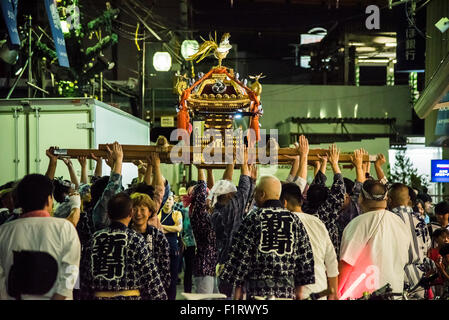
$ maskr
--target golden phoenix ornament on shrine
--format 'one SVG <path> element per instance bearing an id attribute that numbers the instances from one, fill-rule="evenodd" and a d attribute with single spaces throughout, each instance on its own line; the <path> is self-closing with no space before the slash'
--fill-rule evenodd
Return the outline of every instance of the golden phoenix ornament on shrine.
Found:
<path id="1" fill-rule="evenodd" d="M 259 119 L 263 112 L 260 96 L 262 89 L 259 79 L 263 78 L 261 74 L 252 78 L 256 81 L 249 87 L 246 79 L 242 81 L 234 70 L 222 65 L 222 61 L 228 54 L 232 46 L 229 41 L 230 33 L 225 33 L 222 37 L 220 42 L 217 42 L 217 37 L 213 38 L 209 34 L 209 40 L 205 40 L 196 53 L 191 56 L 186 60 L 199 62 L 212 54 L 218 61 L 218 65 L 205 74 L 199 74 L 199 79 L 187 79 L 186 76 L 177 75 L 177 80 L 174 91 L 179 95 L 179 104 L 177 118 L 177 127 L 186 131 L 190 134 L 194 129 L 195 122 L 202 121 L 200 130 L 214 129 L 222 134 L 221 141 L 225 140 L 226 130 L 232 129 L 234 120 L 249 116 L 248 126 L 248 143 L 253 145 L 260 140 L 260 128 Z M 210 143 L 210 137 L 206 136 L 202 143 Z M 240 141 L 234 141 L 238 145 L 243 144 L 243 136 Z"/>

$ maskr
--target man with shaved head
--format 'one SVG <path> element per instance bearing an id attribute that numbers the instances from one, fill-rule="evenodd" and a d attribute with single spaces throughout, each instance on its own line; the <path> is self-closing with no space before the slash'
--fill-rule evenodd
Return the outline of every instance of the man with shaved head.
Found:
<path id="1" fill-rule="evenodd" d="M 360 207 L 363 213 L 352 220 L 344 230 L 341 244 L 338 282 L 340 299 L 353 298 L 360 298 L 364 292 L 372 292 L 382 287 L 388 283 L 394 293 L 402 294 L 405 275 L 404 267 L 409 263 L 409 248 L 412 241 L 410 231 L 397 215 L 387 210 L 387 187 L 378 180 L 366 180 L 363 185 L 359 200 Z"/>
<path id="2" fill-rule="evenodd" d="M 247 299 L 252 299 L 256 296 L 283 298 L 301 299 L 303 286 L 315 283 L 313 254 L 310 242 L 306 230 L 299 217 L 293 213 L 283 208 L 280 199 L 282 189 L 280 180 L 272 176 L 262 176 L 256 187 L 254 197 L 258 209 L 251 212 L 245 217 L 233 238 L 231 251 L 220 276 L 221 280 L 230 282 L 235 286 L 234 299 L 242 299 L 244 284 L 246 289 Z"/>
<path id="3" fill-rule="evenodd" d="M 422 277 L 424 268 L 424 262 L 427 256 L 427 252 L 431 247 L 431 239 L 425 221 L 419 212 L 414 212 L 410 195 L 409 189 L 406 185 L 399 183 L 394 183 L 389 190 L 389 198 L 388 205 L 391 211 L 400 217 L 410 231 L 412 239 L 412 245 L 409 250 L 409 254 L 412 259 L 405 269 L 406 275 L 405 283 L 413 288 L 417 284 Z M 424 298 L 424 288 L 416 293 L 417 297 Z"/>
<path id="4" fill-rule="evenodd" d="M 264 176 L 260 178 L 259 183 L 256 188 L 254 198 L 255 196 L 256 205 L 259 207 L 263 205 L 267 200 L 279 200 L 282 189 L 282 186 L 280 181 L 274 176 Z"/>

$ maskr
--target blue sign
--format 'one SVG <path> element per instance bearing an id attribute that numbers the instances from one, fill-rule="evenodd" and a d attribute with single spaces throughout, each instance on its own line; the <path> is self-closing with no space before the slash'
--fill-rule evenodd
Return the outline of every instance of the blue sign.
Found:
<path id="1" fill-rule="evenodd" d="M 431 181 L 434 182 L 449 182 L 449 160 L 431 160 Z"/>
<path id="2" fill-rule="evenodd" d="M 438 110 L 437 120 L 435 130 L 435 135 L 440 135 L 442 136 L 449 135 L 449 109 L 448 109 L 443 108 Z"/>
<path id="3" fill-rule="evenodd" d="M 10 40 L 12 44 L 20 46 L 20 40 L 17 28 L 17 10 L 18 0 L 1 0 L 1 6 L 5 23 L 7 27 L 9 35 Z"/>
<path id="4" fill-rule="evenodd" d="M 47 13 L 50 25 L 55 46 L 58 58 L 59 66 L 70 68 L 69 63 L 68 56 L 66 51 L 65 42 L 64 36 L 61 28 L 60 19 L 55 2 L 55 0 L 44 0 Z"/>

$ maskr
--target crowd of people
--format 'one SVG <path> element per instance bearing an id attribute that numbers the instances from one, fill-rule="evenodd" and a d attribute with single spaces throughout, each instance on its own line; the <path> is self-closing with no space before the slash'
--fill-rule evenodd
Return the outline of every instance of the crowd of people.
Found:
<path id="1" fill-rule="evenodd" d="M 0 186 L 0 299 L 176 300 L 181 271 L 184 292 L 202 294 L 222 293 L 230 299 L 282 298 L 287 299 L 360 299 L 388 284 L 395 295 L 401 296 L 404 291 L 415 287 L 413 297 L 417 299 L 432 299 L 449 296 L 449 202 L 443 201 L 433 207 L 432 198 L 425 192 L 394 181 L 388 181 L 383 171 L 385 157 L 380 153 L 374 163 L 376 178 L 371 176 L 370 163 L 362 160 L 367 151 L 356 149 L 350 158 L 357 177 L 354 181 L 342 176 L 339 163 L 340 152 L 335 144 L 330 146 L 327 155 L 314 162 L 314 175 L 308 184 L 309 146 L 306 137 L 301 136 L 295 146 L 299 155 L 290 157 L 291 169 L 284 182 L 273 176 L 258 176 L 257 165 L 251 164 L 245 147 L 238 185 L 233 184 L 235 162 L 227 164 L 221 179 L 215 182 L 212 169 L 195 168 L 196 180 L 190 181 L 175 194 L 161 171 L 159 153 L 151 152 L 146 162 L 136 162 L 138 177 L 125 189 L 122 183 L 123 150 L 118 142 L 109 145 L 106 159 L 90 155 L 96 163 L 95 173 L 88 179 L 87 157 L 80 157 L 81 177 L 79 182 L 70 159 L 55 156 L 51 147 L 47 152 L 49 164 L 45 175 L 32 174 Z M 57 164 L 62 161 L 67 166 L 71 181 L 55 177 Z M 329 188 L 326 184 L 326 171 L 329 164 L 334 178 Z M 103 159 L 110 168 L 110 175 L 102 176 Z M 425 285 L 423 281 L 431 276 L 433 280 Z"/>

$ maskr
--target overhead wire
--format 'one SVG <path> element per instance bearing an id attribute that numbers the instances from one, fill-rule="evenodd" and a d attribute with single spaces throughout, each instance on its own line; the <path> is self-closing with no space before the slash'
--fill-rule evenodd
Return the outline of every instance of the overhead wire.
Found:
<path id="1" fill-rule="evenodd" d="M 178 62 L 182 62 L 183 60 L 179 55 L 174 48 L 171 47 L 169 43 L 163 42 L 162 41 L 162 46 L 173 55 Z M 154 19 L 152 12 L 148 10 L 143 6 L 142 6 L 136 1 L 132 0 L 131 3 L 137 4 L 138 7 L 145 13 L 147 13 L 147 17 L 152 17 L 150 18 Z M 129 15 L 131 15 L 131 13 L 125 8 L 121 7 L 118 9 L 123 10 L 123 12 Z M 166 29 L 169 35 L 172 32 L 168 28 L 162 25 L 158 24 L 160 26 Z M 150 23 L 154 24 L 155 21 L 151 21 Z M 159 29 L 158 32 L 162 32 Z M 136 37 L 137 31 L 135 35 L 135 39 Z"/>
<path id="2" fill-rule="evenodd" d="M 416 22 L 411 20 L 410 15 L 409 17 L 408 3 L 409 2 L 405 3 L 405 13 L 408 21 L 410 25 L 412 25 L 414 28 L 423 38 L 427 39 L 431 39 L 431 37 L 426 34 L 425 34 L 416 26 Z M 416 13 L 416 10 L 415 11 Z"/>
<path id="3" fill-rule="evenodd" d="M 121 28 L 122 27 L 116 26 L 111 27 L 116 31 L 118 32 L 122 32 L 122 33 L 132 37 L 132 39 L 134 39 L 136 35 L 135 31 L 131 32 Z M 148 40 L 146 39 L 154 38 L 152 35 L 147 33 L 144 38 L 144 34 L 140 33 L 138 35 L 138 39 L 141 40 Z M 172 31 L 164 31 L 168 33 Z M 133 27 L 136 28 L 136 26 Z M 163 31 L 162 33 L 164 33 Z"/>
<path id="4" fill-rule="evenodd" d="M 116 32 L 122 37 L 126 39 L 134 42 L 136 38 L 135 36 L 135 32 L 130 32 L 122 29 L 118 27 L 114 27 L 113 25 L 112 29 L 115 33 Z M 139 34 L 137 40 L 140 41 L 145 41 L 149 39 L 153 38 L 152 35 L 147 35 L 144 37 L 143 38 L 143 34 Z"/>
<path id="5" fill-rule="evenodd" d="M 130 2 L 134 4 L 135 6 L 140 8 L 140 9 L 146 13 L 146 17 L 144 18 L 151 17 L 152 21 L 151 21 L 153 24 L 158 26 L 163 29 L 169 29 L 166 25 L 171 23 L 164 23 L 163 21 L 168 19 L 154 13 L 155 12 L 149 9 L 139 1 L 134 0 L 130 0 Z"/>
<path id="6" fill-rule="evenodd" d="M 135 42 L 138 41 L 146 41 L 154 38 L 150 33 L 144 34 L 136 32 L 137 25 L 132 25 L 123 21 L 119 19 L 117 19 L 112 22 L 118 22 L 112 28 L 114 32 L 118 32 L 119 36 L 127 40 Z M 158 30 L 157 32 L 165 37 L 173 37 L 172 30 L 158 20 L 162 19 L 160 16 L 156 15 L 144 5 L 137 1 L 129 1 L 132 3 L 146 14 L 145 20 L 150 20 L 146 22 L 164 30 Z M 176 53 L 176 50 L 170 47 L 170 43 L 166 45 L 164 45 L 176 58 L 178 61 L 182 61 L 181 57 Z M 126 15 L 132 18 L 136 17 L 121 5 L 117 8 Z M 125 27 L 132 28 L 132 30 L 126 30 Z M 95 18 L 87 14 L 85 15 L 90 18 Z"/>
<path id="7" fill-rule="evenodd" d="M 140 24 L 141 23 L 137 23 L 137 25 L 135 35 L 135 43 L 138 50 L 139 51 L 141 50 L 137 40 L 138 38 L 138 32 Z"/>
<path id="8" fill-rule="evenodd" d="M 135 31 L 136 25 L 132 25 L 123 21 L 119 19 L 114 19 L 113 23 L 115 22 L 124 26 L 129 27 L 133 31 L 129 31 L 122 28 L 118 26 L 113 26 L 114 31 L 118 32 L 118 33 L 122 32 L 121 36 L 122 36 L 128 40 L 133 41 L 135 40 Z M 138 41 L 150 39 L 153 36 L 149 35 L 144 38 L 143 39 L 144 34 L 138 34 Z M 121 7 L 118 7 L 121 11 L 128 15 L 132 18 L 136 18 L 135 17 L 131 15 L 128 11 Z M 90 19 L 94 19 L 96 18 L 88 14 L 84 13 L 84 15 Z M 130 35 L 128 37 L 124 36 L 124 34 Z"/>
<path id="9" fill-rule="evenodd" d="M 108 80 L 104 79 L 103 78 L 103 83 L 111 90 L 117 93 L 121 94 L 130 98 L 136 98 L 136 96 L 125 92 L 123 91 L 119 88 L 114 88 L 113 86 Z"/>

